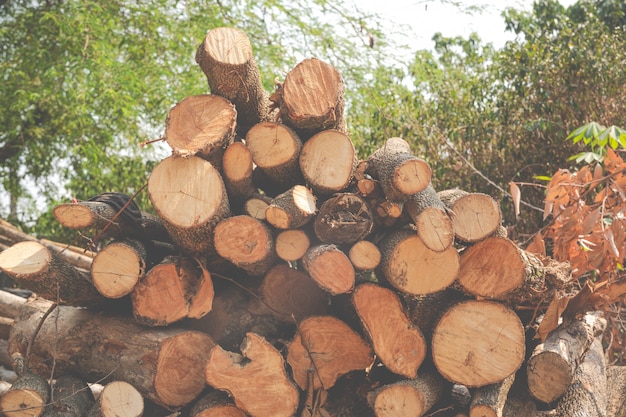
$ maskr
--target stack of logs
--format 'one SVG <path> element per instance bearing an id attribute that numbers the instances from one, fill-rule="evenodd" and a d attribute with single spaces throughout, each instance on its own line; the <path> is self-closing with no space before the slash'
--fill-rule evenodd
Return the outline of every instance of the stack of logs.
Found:
<path id="1" fill-rule="evenodd" d="M 18 377 L 0 400 L 0 409 L 6 416 L 120 416 L 158 415 L 283 417 L 298 416 L 488 416 L 625 416 L 626 371 L 605 365 L 600 339 L 606 322 L 597 312 L 571 314 L 540 343 L 534 340 L 536 319 L 552 299 L 573 291 L 569 266 L 520 248 L 505 235 L 498 203 L 490 196 L 458 190 L 436 191 L 431 184 L 431 168 L 400 138 L 387 139 L 371 156 L 360 161 L 346 130 L 342 78 L 334 67 L 317 59 L 305 59 L 289 72 L 271 97 L 264 91 L 248 37 L 238 29 L 218 28 L 209 30 L 195 57 L 208 79 L 211 94 L 187 97 L 170 110 L 164 135 L 173 152 L 153 169 L 146 187 L 156 215 L 141 211 L 128 196 L 112 193 L 55 207 L 54 214 L 62 226 L 93 233 L 90 251 L 24 236 L 3 222 L 1 236 L 0 270 L 37 295 L 27 300 L 3 291 L 0 295 L 0 315 L 8 318 L 8 354 Z M 86 383 L 105 385 L 96 402 Z M 154 405 L 148 414 L 143 403 Z"/>

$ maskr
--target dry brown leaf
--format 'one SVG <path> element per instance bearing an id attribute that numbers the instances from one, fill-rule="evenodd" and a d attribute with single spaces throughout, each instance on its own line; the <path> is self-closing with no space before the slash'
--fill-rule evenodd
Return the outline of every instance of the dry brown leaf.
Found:
<path id="1" fill-rule="evenodd" d="M 516 219 L 520 218 L 519 217 L 520 211 L 521 191 L 518 185 L 511 181 L 509 184 L 510 188 L 510 192 L 514 203 L 515 215 Z"/>
<path id="2" fill-rule="evenodd" d="M 539 339 L 543 342 L 551 331 L 557 328 L 559 323 L 560 318 L 567 306 L 570 298 L 563 296 L 559 296 L 556 292 L 538 328 L 535 338 Z"/>
<path id="3" fill-rule="evenodd" d="M 540 256 L 546 256 L 546 250 L 544 238 L 539 231 L 534 237 L 531 243 L 527 246 L 526 251 Z"/>

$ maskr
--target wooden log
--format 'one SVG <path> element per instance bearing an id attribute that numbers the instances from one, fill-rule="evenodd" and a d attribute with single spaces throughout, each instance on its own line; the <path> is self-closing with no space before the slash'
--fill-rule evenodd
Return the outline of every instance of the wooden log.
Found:
<path id="1" fill-rule="evenodd" d="M 146 326 L 164 326 L 186 318 L 201 318 L 211 310 L 214 295 L 214 291 L 211 275 L 197 260 L 183 257 L 171 257 L 149 270 L 146 275 L 135 287 L 131 296 L 134 317 L 137 322 Z"/>
<path id="2" fill-rule="evenodd" d="M 451 285 L 457 277 L 459 269 L 459 255 L 452 246 L 441 252 L 436 252 L 428 248 L 412 228 L 402 228 L 387 234 L 379 244 L 381 255 L 380 276 L 395 288 L 403 292 L 416 295 L 422 295 L 440 291 Z"/>
<path id="3" fill-rule="evenodd" d="M 293 130 L 282 124 L 274 122 L 263 122 L 253 126 L 246 135 L 246 144 L 250 150 L 253 161 L 262 172 L 273 182 L 278 184 L 287 189 L 303 181 L 299 163 L 299 158 L 302 147 L 302 141 Z"/>
<path id="4" fill-rule="evenodd" d="M 226 149 L 223 156 L 222 167 L 223 178 L 229 199 L 232 204 L 241 204 L 252 196 L 257 190 L 253 183 L 253 166 L 252 155 L 246 145 L 241 142 L 232 142 Z"/>
<path id="5" fill-rule="evenodd" d="M 515 379 L 515 373 L 511 375 L 498 383 L 486 385 L 478 388 L 473 391 L 470 407 L 470 417 L 503 417 L 503 412 L 509 391 Z"/>
<path id="6" fill-rule="evenodd" d="M 106 384 L 103 388 L 96 403 L 92 407 L 86 417 L 116 417 L 120 416 L 129 417 L 141 417 L 144 412 L 144 399 L 138 390 L 130 384 L 124 381 L 113 381 Z"/>
<path id="7" fill-rule="evenodd" d="M 335 385 L 327 391 L 320 390 L 316 391 L 309 390 L 307 393 L 307 399 L 305 407 L 303 411 L 303 416 L 316 416 L 366 417 L 375 417 L 374 411 L 369 406 L 367 400 L 367 393 L 371 386 L 371 382 L 365 372 L 359 371 L 355 371 L 340 377 Z"/>
<path id="8" fill-rule="evenodd" d="M 99 251 L 93 261 L 91 267 L 91 275 L 93 283 L 99 293 L 108 298 L 120 298 L 130 294 L 137 284 L 143 277 L 147 268 L 147 255 L 145 246 L 140 242 L 136 240 L 126 239 L 127 240 L 115 241 L 106 246 Z"/>
<path id="9" fill-rule="evenodd" d="M 403 139 L 394 137 L 387 140 L 383 146 L 375 151 L 368 159 L 368 167 L 367 171 L 374 179 L 379 179 L 386 198 L 391 201 L 396 202 L 402 202 L 407 200 L 411 196 L 425 189 L 430 183 L 432 172 L 429 166 L 424 160 L 413 155 L 407 142 Z"/>
<path id="10" fill-rule="evenodd" d="M 453 228 L 457 239 L 462 242 L 471 243 L 481 240 L 497 231 L 502 222 L 502 216 L 500 208 L 497 202 L 491 196 L 480 193 L 469 193 L 465 191 L 456 189 L 439 191 L 437 194 L 450 211 L 453 224 Z"/>
<path id="11" fill-rule="evenodd" d="M 194 405 L 190 412 L 190 417 L 246 417 L 244 411 L 237 407 L 232 400 L 227 394 L 221 391 L 213 390 L 200 398 Z"/>
<path id="12" fill-rule="evenodd" d="M 609 366 L 607 369 L 607 417 L 626 417 L 626 366 Z"/>
<path id="13" fill-rule="evenodd" d="M 53 402 L 47 405 L 46 410 L 42 417 L 48 417 L 85 416 L 95 403 L 94 397 L 87 383 L 82 379 L 72 375 L 65 375 L 60 377 L 53 383 L 52 390 L 52 396 Z"/>
<path id="14" fill-rule="evenodd" d="M 317 316 L 307 318 L 300 322 L 294 339 L 288 344 L 287 353 L 287 361 L 292 369 L 294 381 L 304 390 L 329 390 L 336 382 L 338 377 L 352 371 L 365 369 L 373 363 L 373 352 L 367 342 L 346 324 L 337 318 L 330 316 Z"/>
<path id="15" fill-rule="evenodd" d="M 432 356 L 434 364 L 442 375 L 449 381 L 471 387 L 476 387 L 496 383 L 505 379 L 519 369 L 524 359 L 525 351 L 525 338 L 522 324 L 518 316 L 511 310 L 502 304 L 489 301 L 478 301 L 470 300 L 458 304 L 449 309 L 438 322 L 433 332 L 432 341 Z"/>
<path id="16" fill-rule="evenodd" d="M 572 383 L 576 371 L 595 338 L 602 334 L 606 326 L 606 321 L 599 312 L 593 314 L 587 314 L 581 319 L 573 319 L 565 320 L 556 329 L 549 333 L 546 339 L 534 349 L 527 363 L 528 389 L 532 396 L 538 400 L 547 403 L 551 403 L 563 395 Z"/>
<path id="17" fill-rule="evenodd" d="M 255 193 L 248 199 L 244 202 L 242 210 L 243 213 L 259 220 L 266 221 L 265 213 L 271 202 L 272 198 L 268 196 L 263 194 Z"/>
<path id="18" fill-rule="evenodd" d="M 175 105 L 169 112 L 166 119 L 165 136 L 167 142 L 173 150 L 173 155 L 187 157 L 196 155 L 208 161 L 216 167 L 220 167 L 225 149 L 233 142 L 235 135 L 237 112 L 231 102 L 219 96 L 210 94 L 204 94 L 187 97 Z"/>
<path id="19" fill-rule="evenodd" d="M 125 316 L 63 306 L 55 309 L 43 324 L 33 344 L 29 362 L 30 369 L 40 375 L 51 375 L 53 363 L 56 376 L 72 373 L 82 377 L 89 381 L 104 378 L 125 381 L 131 384 L 145 397 L 164 407 L 174 408 L 184 406 L 197 397 L 205 386 L 202 367 L 197 365 L 206 361 L 214 344 L 210 337 L 204 333 L 172 327 L 158 329 L 139 326 Z M 50 309 L 50 300 L 36 299 L 24 303 L 9 340 L 9 352 L 13 355 L 17 353 L 24 354 L 43 313 Z"/>
<path id="20" fill-rule="evenodd" d="M 265 213 L 266 221 L 278 229 L 289 229 L 301 227 L 312 220 L 317 210 L 316 205 L 316 199 L 311 190 L 302 185 L 296 185 L 287 191 L 275 197 L 267 208 Z"/>
<path id="21" fill-rule="evenodd" d="M 368 395 L 368 399 L 371 408 L 373 408 L 377 417 L 399 417 L 422 416 L 426 414 L 433 406 L 443 398 L 446 385 L 445 381 L 435 372 L 425 372 L 418 375 L 413 379 L 401 380 L 397 382 L 386 384 L 372 391 Z"/>
<path id="22" fill-rule="evenodd" d="M 14 367 L 19 377 L 13 383 L 11 387 L 0 399 L 0 410 L 6 417 L 39 417 L 44 413 L 46 405 L 50 398 L 50 386 L 47 380 L 37 373 L 30 371 L 24 361 L 23 355 L 19 354 L 13 354 L 12 357 L 15 361 Z"/>
<path id="23" fill-rule="evenodd" d="M 310 138 L 304 145 L 299 157 L 300 168 L 306 182 L 316 195 L 331 195 L 345 190 L 351 184 L 358 161 L 355 148 L 351 140 L 346 134 L 336 130 L 324 130 Z"/>
<path id="24" fill-rule="evenodd" d="M 322 203 L 313 224 L 316 236 L 324 243 L 330 243 L 339 245 L 344 244 L 353 244 L 367 237 L 371 232 L 374 224 L 373 215 L 367 203 L 358 195 L 351 193 L 338 193 Z"/>
<path id="25" fill-rule="evenodd" d="M 431 183 L 425 189 L 409 197 L 405 205 L 405 209 L 415 225 L 418 235 L 425 245 L 430 249 L 437 252 L 443 251 L 452 245 L 454 238 L 454 230 L 452 220 L 448 214 L 447 208 L 439 198 Z"/>
<path id="26" fill-rule="evenodd" d="M 276 236 L 275 241 L 275 248 L 277 256 L 281 259 L 288 262 L 293 262 L 302 258 L 310 246 L 311 244 L 311 240 L 306 232 L 301 229 L 289 229 L 280 231 Z"/>
<path id="27" fill-rule="evenodd" d="M 23 241 L 0 253 L 0 269 L 25 288 L 30 290 L 42 297 L 57 301 L 58 303 L 79 306 L 93 306 L 100 305 L 106 298 L 99 294 L 90 279 L 89 275 L 78 270 L 41 244 L 35 241 Z"/>
<path id="28" fill-rule="evenodd" d="M 205 255 L 213 249 L 213 229 L 220 220 L 230 215 L 230 207 L 225 187 L 221 176 L 217 169 L 210 163 L 197 157 L 182 158 L 171 156 L 161 161 L 153 170 L 148 181 L 148 191 L 151 202 L 176 246 L 187 253 L 195 255 Z"/>
<path id="29" fill-rule="evenodd" d="M 398 296 L 390 290 L 371 283 L 364 283 L 357 287 L 352 296 L 352 300 L 356 311 L 372 343 L 375 353 L 388 370 L 396 374 L 409 378 L 415 378 L 420 367 L 426 356 L 427 344 L 421 331 L 410 322 Z"/>
<path id="30" fill-rule="evenodd" d="M 502 417 L 521 417 L 536 416 L 537 412 L 537 403 L 528 391 L 526 380 L 524 371 L 518 371 L 514 381 L 508 393 L 502 414 Z"/>
<path id="31" fill-rule="evenodd" d="M 302 259 L 302 264 L 304 268 L 315 282 L 323 289 L 333 295 L 350 292 L 354 287 L 356 278 L 354 268 L 346 254 L 334 245 L 317 245 L 309 248 Z"/>
<path id="32" fill-rule="evenodd" d="M 315 58 L 310 58 L 302 61 L 287 74 L 282 85 L 277 86 L 277 91 L 270 98 L 280 110 L 280 117 L 285 124 L 295 129 L 301 137 L 307 138 L 320 131 L 330 129 L 335 129 L 343 132 L 347 130 L 344 114 L 344 85 L 341 75 L 333 66 Z"/>
<path id="33" fill-rule="evenodd" d="M 237 406 L 253 417 L 290 417 L 294 415 L 299 403 L 299 394 L 298 390 L 286 373 L 285 364 L 280 352 L 262 337 L 253 333 L 248 333 L 241 346 L 241 355 L 234 352 L 228 352 L 218 345 L 213 348 L 206 363 L 205 376 L 208 384 L 218 389 L 228 392 L 233 398 Z"/>
<path id="34" fill-rule="evenodd" d="M 379 248 L 372 242 L 365 240 L 361 240 L 352 245 L 348 254 L 350 260 L 357 271 L 370 271 L 375 269 L 379 266 L 381 259 L 381 254 Z"/>
<path id="35" fill-rule="evenodd" d="M 242 30 L 228 27 L 220 27 L 209 30 L 196 52 L 195 59 L 206 76 L 212 94 L 222 96 L 234 104 L 237 110 L 237 131 L 242 137 L 250 127 L 259 122 L 267 119 L 268 115 L 269 98 L 261 83 L 260 73 L 252 52 L 252 46 L 247 36 Z"/>

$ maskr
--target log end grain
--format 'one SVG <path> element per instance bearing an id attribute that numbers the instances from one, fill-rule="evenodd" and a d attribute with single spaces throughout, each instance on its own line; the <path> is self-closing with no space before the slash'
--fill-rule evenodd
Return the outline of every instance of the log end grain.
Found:
<path id="1" fill-rule="evenodd" d="M 2 270 L 11 276 L 18 275 L 25 279 L 32 279 L 37 280 L 42 279 L 49 266 L 52 256 L 49 250 L 44 246 L 38 242 L 32 241 L 23 241 L 15 244 L 0 253 L 0 270 Z"/>
<path id="2" fill-rule="evenodd" d="M 422 392 L 408 385 L 397 384 L 392 386 L 384 387 L 371 396 L 372 400 L 372 407 L 375 411 L 376 417 L 398 417 L 421 416 L 427 411 L 426 406 L 426 398 Z"/>
<path id="3" fill-rule="evenodd" d="M 296 261 L 302 258 L 310 246 L 311 241 L 306 232 L 300 229 L 289 229 L 279 232 L 275 239 L 275 249 L 278 257 L 288 262 Z"/>
<path id="4" fill-rule="evenodd" d="M 323 289 L 333 295 L 335 295 L 349 292 L 354 288 L 356 277 L 354 268 L 347 255 L 334 245 L 319 245 L 310 248 L 302 258 L 302 262 L 305 269 L 316 283 Z"/>
<path id="5" fill-rule="evenodd" d="M 144 409 L 144 400 L 139 391 L 130 384 L 124 381 L 112 381 L 105 386 L 101 393 L 96 406 L 100 408 L 103 416 L 112 416 L 139 417 L 143 415 Z"/>
<path id="6" fill-rule="evenodd" d="M 362 240 L 355 243 L 350 249 L 348 255 L 356 270 L 363 271 L 369 271 L 373 270 L 379 266 L 381 259 L 381 253 L 378 247 L 372 242 L 366 240 Z"/>
<path id="7" fill-rule="evenodd" d="M 143 257 L 129 245 L 123 242 L 113 242 L 107 246 L 97 254 L 92 263 L 91 270 L 91 274 L 94 285 L 100 294 L 108 298 L 120 298 L 131 293 L 135 286 L 144 275 L 146 268 L 146 264 L 145 257 Z"/>
<path id="8" fill-rule="evenodd" d="M 233 66 L 244 65 L 253 58 L 251 44 L 245 32 L 240 29 L 227 27 L 214 28 L 207 32 L 203 44 L 205 52 L 214 60 L 222 64 Z M 225 49 L 224 45 L 229 45 Z"/>
<path id="9" fill-rule="evenodd" d="M 562 355 L 555 352 L 546 351 L 539 355 L 534 356 L 530 358 L 527 365 L 528 389 L 532 396 L 540 401 L 547 403 L 553 402 L 564 394 L 568 386 L 572 383 L 573 373 L 572 365 L 565 360 Z"/>
<path id="10" fill-rule="evenodd" d="M 298 228 L 309 222 L 313 217 L 317 210 L 315 197 L 311 190 L 302 185 L 296 185 L 287 191 L 275 197 L 267 208 L 265 214 L 267 222 L 277 228 L 282 229 Z"/>

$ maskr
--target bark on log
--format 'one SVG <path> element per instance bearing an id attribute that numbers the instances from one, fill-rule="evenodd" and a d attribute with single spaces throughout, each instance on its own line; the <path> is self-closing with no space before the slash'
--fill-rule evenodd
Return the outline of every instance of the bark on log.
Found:
<path id="1" fill-rule="evenodd" d="M 215 390 L 201 397 L 194 405 L 190 412 L 190 417 L 247 417 L 243 410 L 234 405 L 234 403 L 224 392 Z"/>
<path id="2" fill-rule="evenodd" d="M 242 203 L 252 196 L 257 190 L 253 183 L 253 168 L 252 155 L 246 145 L 240 142 L 232 142 L 226 149 L 223 156 L 222 166 L 223 178 L 226 187 L 230 202 L 234 205 L 238 205 Z"/>
<path id="3" fill-rule="evenodd" d="M 626 417 L 626 366 L 609 366 L 607 369 L 607 417 Z"/>
<path id="4" fill-rule="evenodd" d="M 356 276 L 354 268 L 346 254 L 334 245 L 318 245 L 312 247 L 307 251 L 302 259 L 302 264 L 304 268 L 315 282 L 323 289 L 333 295 L 350 292 L 354 288 Z"/>
<path id="5" fill-rule="evenodd" d="M 311 245 L 311 241 L 307 233 L 301 229 L 288 229 L 280 232 L 276 235 L 275 242 L 275 248 L 277 256 L 281 259 L 288 262 L 293 262 L 302 258 L 310 246 Z"/>
<path id="6" fill-rule="evenodd" d="M 316 236 L 324 243 L 330 243 L 339 245 L 344 244 L 353 244 L 369 235 L 373 228 L 374 221 L 372 212 L 367 204 L 362 198 L 355 194 L 349 193 L 339 193 L 326 200 L 321 206 L 313 224 Z"/>
<path id="7" fill-rule="evenodd" d="M 443 252 L 436 252 L 428 248 L 414 231 L 410 228 L 404 228 L 388 233 L 379 244 L 382 258 L 380 268 L 381 275 L 390 285 L 403 292 L 416 295 L 422 295 L 440 291 L 451 285 L 457 277 L 459 269 L 459 256 L 455 249 L 451 246 Z"/>
<path id="8" fill-rule="evenodd" d="M 220 173 L 209 162 L 197 157 L 182 158 L 171 156 L 161 161 L 153 170 L 148 181 L 148 192 L 153 205 L 176 246 L 187 253 L 195 255 L 204 255 L 213 248 L 213 229 L 220 220 L 230 215 L 230 208 L 224 184 Z"/>
<path id="9" fill-rule="evenodd" d="M 438 196 L 450 210 L 453 224 L 453 228 L 457 239 L 462 242 L 469 243 L 475 242 L 481 240 L 497 231 L 502 221 L 502 216 L 500 208 L 497 202 L 490 196 L 480 193 L 469 193 L 465 191 L 456 189 L 439 191 Z"/>
<path id="10" fill-rule="evenodd" d="M 330 129 L 335 129 L 343 132 L 347 130 L 344 115 L 344 85 L 341 75 L 333 66 L 315 58 L 310 58 L 302 61 L 288 73 L 282 85 L 278 85 L 277 92 L 270 98 L 280 110 L 280 116 L 285 124 L 295 129 L 302 138 L 307 138 L 320 131 Z"/>
<path id="11" fill-rule="evenodd" d="M 265 214 L 267 222 L 279 229 L 289 229 L 301 227 L 313 219 L 317 209 L 315 204 L 316 199 L 312 192 L 304 186 L 300 185 L 295 186 L 274 198 L 266 210 Z"/>
<path id="12" fill-rule="evenodd" d="M 212 94 L 218 95 L 227 99 L 235 105 L 237 112 L 237 131 L 240 136 L 245 136 L 246 131 L 255 124 L 268 118 L 269 98 L 261 83 L 260 73 L 252 52 L 252 47 L 246 34 L 239 29 L 227 27 L 213 28 L 207 33 L 202 44 L 197 49 L 195 59 L 205 74 Z"/>
<path id="13" fill-rule="evenodd" d="M 294 415 L 299 403 L 299 391 L 287 375 L 284 361 L 279 351 L 258 334 L 248 333 L 241 346 L 241 354 L 226 351 L 218 345 L 213 348 L 206 364 L 205 375 L 208 384 L 218 389 L 226 391 L 232 396 L 237 406 L 253 417 L 290 417 Z"/>
<path id="14" fill-rule="evenodd" d="M 409 378 L 415 378 L 420 367 L 426 356 L 427 344 L 421 331 L 410 322 L 399 299 L 395 293 L 372 283 L 365 283 L 357 287 L 352 296 L 353 304 L 372 343 L 375 353 L 388 370 L 396 374 Z"/>
<path id="15" fill-rule="evenodd" d="M 514 382 L 508 394 L 503 411 L 502 417 L 523 417 L 536 416 L 537 412 L 537 404 L 528 391 L 525 375 L 524 371 L 518 371 Z"/>
<path id="16" fill-rule="evenodd" d="M 415 225 L 418 235 L 425 245 L 430 249 L 437 252 L 443 251 L 450 247 L 454 240 L 454 230 L 452 220 L 448 214 L 447 208 L 439 198 L 431 183 L 425 189 L 409 197 L 405 205 L 405 209 Z"/>
<path id="17" fill-rule="evenodd" d="M 268 207 L 272 200 L 272 198 L 268 196 L 263 194 L 255 193 L 248 199 L 244 202 L 242 211 L 243 213 L 259 220 L 266 221 L 265 213 Z"/>
<path id="18" fill-rule="evenodd" d="M 288 344 L 287 361 L 292 369 L 294 380 L 302 390 L 327 390 L 332 387 L 340 376 L 352 371 L 365 369 L 373 363 L 373 352 L 367 342 L 346 324 L 337 318 L 330 316 L 317 316 L 307 318 L 300 323 L 294 339 Z"/>
<path id="19" fill-rule="evenodd" d="M 349 250 L 348 256 L 357 271 L 371 271 L 377 268 L 381 261 L 381 253 L 377 246 L 371 242 L 366 240 L 362 240 L 355 243 Z"/>
<path id="20" fill-rule="evenodd" d="M 27 366 L 24 361 L 23 355 L 15 353 L 11 355 L 15 362 L 14 366 L 18 377 L 13 383 L 11 387 L 0 399 L 0 410 L 6 417 L 39 417 L 44 413 L 46 405 L 50 398 L 50 386 L 45 378 L 27 368 Z"/>
<path id="21" fill-rule="evenodd" d="M 606 326 L 606 321 L 601 317 L 599 312 L 595 314 L 587 314 L 581 319 L 572 319 L 566 320 L 548 335 L 545 341 L 537 346 L 528 360 L 527 367 L 528 388 L 531 395 L 540 401 L 550 403 L 561 397 L 572 383 L 576 370 L 584 358 L 595 338 L 602 334 Z"/>
<path id="22" fill-rule="evenodd" d="M 60 304 L 65 304 L 79 306 L 94 306 L 102 304 L 106 299 L 96 289 L 90 279 L 89 275 L 78 270 L 41 244 L 35 241 L 23 241 L 0 253 L 0 269 L 25 288 L 30 290 L 45 298 L 56 301 Z"/>
<path id="23" fill-rule="evenodd" d="M 508 394 L 515 379 L 515 375 L 514 373 L 500 382 L 483 386 L 478 388 L 473 392 L 470 407 L 470 417 L 503 417 L 503 412 Z"/>
<path id="24" fill-rule="evenodd" d="M 173 155 L 187 157 L 196 155 L 208 161 L 216 167 L 220 167 L 225 149 L 233 142 L 235 135 L 237 112 L 231 102 L 217 95 L 203 94 L 187 97 L 173 107 L 167 115 L 165 130 L 165 137 L 167 142 L 173 150 Z"/>
<path id="25" fill-rule="evenodd" d="M 97 401 L 90 410 L 86 417 L 116 417 L 120 416 L 127 417 L 141 417 L 144 412 L 144 400 L 138 390 L 130 384 L 124 381 L 112 381 L 104 386 L 99 396 Z"/>
<path id="26" fill-rule="evenodd" d="M 46 410 L 42 417 L 66 417 L 85 416 L 95 403 L 94 397 L 87 383 L 83 380 L 72 375 L 65 375 L 58 378 L 54 383 L 52 387 L 52 396 L 53 402 L 47 405 Z"/>
<path id="27" fill-rule="evenodd" d="M 489 301 L 476 301 L 470 300 L 455 305 L 446 312 L 435 327 L 432 338 L 432 353 L 433 361 L 441 374 L 450 381 L 472 387 L 476 387 L 496 383 L 505 379 L 519 369 L 524 359 L 525 349 L 525 338 L 522 324 L 518 316 L 512 310 L 501 304 Z"/>
<path id="28" fill-rule="evenodd" d="M 160 329 L 140 327 L 125 316 L 92 312 L 88 310 L 62 306 L 56 308 L 43 324 L 33 345 L 29 363 L 30 370 L 40 375 L 50 375 L 52 362 L 57 376 L 73 373 L 91 381 L 103 378 L 126 381 L 134 386 L 142 395 L 163 406 L 171 408 L 181 407 L 191 402 L 204 388 L 203 368 L 197 365 L 206 361 L 214 344 L 210 337 L 203 333 L 171 327 Z M 35 299 L 24 304 L 9 339 L 9 350 L 11 354 L 24 354 L 43 313 L 50 308 L 50 302 L 43 299 Z"/>
<path id="29" fill-rule="evenodd" d="M 94 229 L 100 231 L 104 231 L 103 236 L 118 238 L 126 236 L 130 236 L 134 237 L 142 234 L 142 227 L 141 220 L 119 214 L 119 210 L 111 205 L 101 201 L 81 201 L 76 203 L 69 203 L 57 205 L 53 210 L 53 213 L 58 222 L 65 227 L 72 229 Z"/>
<path id="30" fill-rule="evenodd" d="M 147 254 L 145 246 L 140 242 L 136 240 L 127 239 L 122 241 L 115 241 L 106 246 L 99 251 L 93 261 L 91 267 L 91 275 L 93 283 L 99 293 L 108 298 L 121 298 L 131 293 L 137 284 L 143 277 L 147 268 Z"/>
<path id="31" fill-rule="evenodd" d="M 336 130 L 325 130 L 311 137 L 304 145 L 299 157 L 299 163 L 302 174 L 306 182 L 316 195 L 330 195 L 345 190 L 351 183 L 358 162 L 355 148 L 351 140 L 346 134 Z"/>

